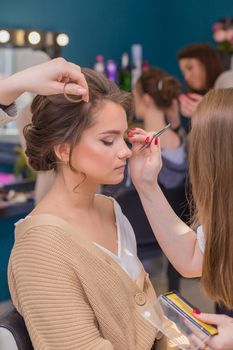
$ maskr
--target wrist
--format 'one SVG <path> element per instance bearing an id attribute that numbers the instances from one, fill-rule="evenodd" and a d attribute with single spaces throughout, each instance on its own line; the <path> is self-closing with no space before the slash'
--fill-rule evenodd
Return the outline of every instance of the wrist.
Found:
<path id="1" fill-rule="evenodd" d="M 137 190 L 138 192 L 138 194 L 142 203 L 146 203 L 152 206 L 154 206 L 154 201 L 155 199 L 160 197 L 161 191 L 161 190 L 158 184 L 156 185 L 150 186 L 139 189 L 141 190 Z"/>
<path id="2" fill-rule="evenodd" d="M 150 199 L 152 194 L 157 192 L 160 191 L 160 188 L 157 182 L 152 183 L 148 182 L 141 182 L 138 184 L 134 184 L 135 187 L 140 197 L 144 197 L 145 198 Z"/>
<path id="3" fill-rule="evenodd" d="M 17 95 L 17 97 L 21 95 L 23 93 L 27 91 L 26 86 L 26 79 L 24 75 L 23 75 L 21 71 L 14 74 L 8 78 L 9 80 L 9 87 L 13 94 Z"/>
<path id="4" fill-rule="evenodd" d="M 23 87 L 22 86 L 22 82 L 20 82 L 20 80 L 18 76 L 18 73 L 15 74 L 7 78 L 0 81 L 0 104 L 7 106 L 11 105 L 24 91 Z"/>

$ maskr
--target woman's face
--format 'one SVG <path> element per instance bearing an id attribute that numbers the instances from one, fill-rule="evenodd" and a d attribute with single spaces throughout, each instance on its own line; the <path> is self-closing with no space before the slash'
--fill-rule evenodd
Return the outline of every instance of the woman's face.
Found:
<path id="1" fill-rule="evenodd" d="M 105 101 L 97 111 L 94 117 L 95 122 L 93 126 L 84 131 L 79 142 L 74 148 L 71 161 L 74 168 L 86 174 L 88 180 L 98 185 L 101 184 L 117 184 L 123 180 L 126 161 L 131 155 L 132 153 L 124 141 L 124 135 L 128 128 L 126 114 L 124 110 L 120 105 L 110 101 Z"/>
<path id="2" fill-rule="evenodd" d="M 206 72 L 205 67 L 198 59 L 194 58 L 183 58 L 179 60 L 179 66 L 181 71 L 188 86 L 192 89 L 196 91 L 200 91 L 205 89 L 206 87 Z"/>

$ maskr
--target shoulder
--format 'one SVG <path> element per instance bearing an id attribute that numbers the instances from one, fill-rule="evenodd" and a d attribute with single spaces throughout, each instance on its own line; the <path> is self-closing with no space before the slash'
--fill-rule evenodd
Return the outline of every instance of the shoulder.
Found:
<path id="1" fill-rule="evenodd" d="M 41 248 L 44 252 L 50 251 L 51 247 L 53 252 L 60 251 L 66 248 L 70 240 L 70 236 L 72 227 L 62 219 L 58 217 L 51 215 L 46 214 L 42 214 L 38 215 L 31 216 L 23 220 L 16 224 L 15 231 L 15 240 L 14 249 L 30 249 L 40 251 Z"/>

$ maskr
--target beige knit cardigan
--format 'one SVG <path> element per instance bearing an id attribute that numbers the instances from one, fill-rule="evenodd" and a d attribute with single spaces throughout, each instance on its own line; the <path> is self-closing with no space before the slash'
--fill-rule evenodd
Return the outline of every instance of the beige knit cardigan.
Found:
<path id="1" fill-rule="evenodd" d="M 150 350 L 156 338 L 161 337 L 155 328 L 141 316 L 139 311 L 143 308 L 149 308 L 155 297 L 155 292 L 148 277 L 143 268 L 136 283 L 128 275 L 110 256 L 106 254 L 92 242 L 85 238 L 85 233 L 79 233 L 68 223 L 62 219 L 52 215 L 43 214 L 30 217 L 17 225 L 15 233 L 15 243 L 10 258 L 8 272 L 9 286 L 13 302 L 19 312 L 23 316 L 35 350 L 87 350 L 91 349 L 100 350 Z M 164 338 L 155 342 L 155 349 L 165 349 Z"/>

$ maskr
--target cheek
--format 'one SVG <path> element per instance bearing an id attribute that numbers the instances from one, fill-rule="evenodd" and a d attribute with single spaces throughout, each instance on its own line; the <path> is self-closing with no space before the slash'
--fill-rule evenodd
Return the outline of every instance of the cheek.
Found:
<path id="1" fill-rule="evenodd" d="M 205 88 L 206 82 L 206 73 L 202 71 L 201 73 L 200 71 L 200 82 L 201 88 Z"/>
<path id="2" fill-rule="evenodd" d="M 103 171 L 103 167 L 109 167 L 112 161 L 114 156 L 112 151 L 111 151 L 110 147 L 105 147 L 100 143 L 95 143 L 95 145 L 86 145 L 86 146 L 79 149 L 78 148 L 76 159 L 73 156 L 73 161 L 76 165 L 77 169 L 79 169 L 84 172 L 89 173 L 89 172 L 98 171 L 98 169 L 102 169 Z"/>

